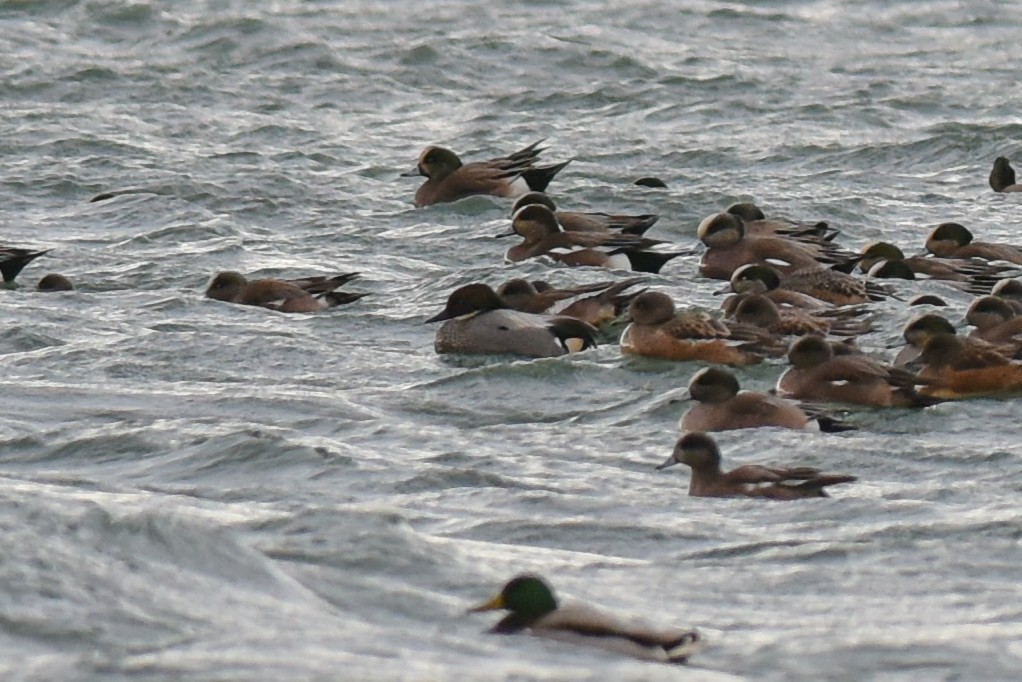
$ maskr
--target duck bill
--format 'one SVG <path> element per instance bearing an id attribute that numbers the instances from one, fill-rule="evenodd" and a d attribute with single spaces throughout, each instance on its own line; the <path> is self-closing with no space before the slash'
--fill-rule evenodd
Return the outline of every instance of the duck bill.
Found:
<path id="1" fill-rule="evenodd" d="M 400 177 L 416 177 L 425 175 L 421 172 L 420 168 L 417 167 L 410 170 L 400 174 Z"/>
<path id="2" fill-rule="evenodd" d="M 424 321 L 424 324 L 427 324 L 446 320 L 451 319 L 452 315 L 445 309 L 436 315 Z"/>
<path id="3" fill-rule="evenodd" d="M 512 229 L 512 230 L 494 235 L 494 238 L 504 238 L 513 236 L 517 233 Z"/>
<path id="4" fill-rule="evenodd" d="M 478 605 L 467 610 L 467 613 L 483 612 L 486 611 L 500 610 L 504 608 L 504 602 L 502 594 L 498 594 L 487 602 Z"/>
<path id="5" fill-rule="evenodd" d="M 731 287 L 730 283 L 725 286 L 712 292 L 713 295 L 720 295 L 729 294 L 733 292 L 732 285 Z"/>
<path id="6" fill-rule="evenodd" d="M 673 454 L 661 464 L 654 468 L 659 471 L 674 465 L 678 463 Z"/>

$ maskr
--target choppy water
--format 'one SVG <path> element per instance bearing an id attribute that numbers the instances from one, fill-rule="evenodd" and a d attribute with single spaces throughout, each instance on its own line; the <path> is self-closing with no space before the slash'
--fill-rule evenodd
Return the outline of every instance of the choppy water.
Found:
<path id="1" fill-rule="evenodd" d="M 21 273 L 22 289 L 1 292 L 0 371 L 5 406 L 0 421 L 0 674 L 8 680 L 897 679 L 1017 679 L 1022 663 L 1022 592 L 1018 580 L 1022 454 L 1019 402 L 974 401 L 915 412 L 862 412 L 863 430 L 840 436 L 768 430 L 720 436 L 727 461 L 794 462 L 860 475 L 828 500 L 794 504 L 689 499 L 686 471 L 651 471 L 671 451 L 680 407 L 668 401 L 698 367 L 622 359 L 614 343 L 569 359 L 520 361 L 436 357 L 426 319 L 458 284 L 537 275 L 561 283 L 603 279 L 607 274 L 501 263 L 508 204 L 485 198 L 414 211 L 414 182 L 398 178 L 428 143 L 443 143 L 470 157 L 490 157 L 547 137 L 550 160 L 575 159 L 551 188 L 566 208 L 661 213 L 652 235 L 691 245 L 698 219 L 739 199 L 752 199 L 774 214 L 831 221 L 851 248 L 882 236 L 915 250 L 932 224 L 955 219 L 989 240 L 1018 240 L 1019 198 L 991 193 L 985 180 L 994 156 L 1022 157 L 1022 107 L 1015 56 L 1022 18 L 1013 3 L 830 1 L 648 3 L 300 2 L 0 1 L 0 243 L 54 249 Z M 711 644 L 685 671 L 533 639 L 485 637 L 491 619 L 462 612 L 525 569 L 547 575 L 562 594 L 664 624 L 699 627 Z M 361 270 L 363 301 L 325 314 L 289 316 L 204 300 L 201 293 L 213 271 L 292 275 Z M 673 261 L 653 284 L 694 305 L 716 305 L 692 258 Z M 882 306 L 882 329 L 862 342 L 887 354 L 909 312 L 894 302 Z M 49 270 L 67 273 L 80 289 L 69 294 L 36 294 L 32 284 Z M 900 285 L 903 297 L 930 290 L 949 298 L 960 316 L 969 297 L 946 286 Z M 781 369 L 769 364 L 740 372 L 746 387 L 768 387 Z M 668 181 L 666 193 L 630 185 L 647 173 Z M 88 203 L 100 191 L 138 189 L 106 202 Z"/>

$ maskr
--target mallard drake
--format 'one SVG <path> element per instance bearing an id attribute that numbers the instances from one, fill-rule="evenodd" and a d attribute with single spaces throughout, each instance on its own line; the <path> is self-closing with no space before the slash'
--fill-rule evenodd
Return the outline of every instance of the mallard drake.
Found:
<path id="1" fill-rule="evenodd" d="M 585 605 L 560 605 L 548 583 L 540 577 L 533 575 L 519 575 L 508 582 L 495 597 L 468 610 L 469 613 L 497 610 L 505 610 L 511 612 L 488 631 L 497 634 L 514 634 L 527 630 L 537 635 L 622 651 L 636 658 L 674 663 L 685 663 L 690 656 L 702 648 L 703 640 L 697 631 L 659 630 L 636 624 L 626 623 L 611 615 Z"/>

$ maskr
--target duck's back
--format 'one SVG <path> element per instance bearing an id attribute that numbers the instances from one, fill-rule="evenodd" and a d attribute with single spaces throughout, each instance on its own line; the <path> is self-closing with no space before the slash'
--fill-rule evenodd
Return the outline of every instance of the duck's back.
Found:
<path id="1" fill-rule="evenodd" d="M 434 346 L 437 353 L 512 354 L 533 357 L 550 357 L 562 355 L 567 352 L 550 328 L 546 317 L 505 309 L 485 312 L 462 319 L 452 319 L 445 322 L 437 332 Z"/>

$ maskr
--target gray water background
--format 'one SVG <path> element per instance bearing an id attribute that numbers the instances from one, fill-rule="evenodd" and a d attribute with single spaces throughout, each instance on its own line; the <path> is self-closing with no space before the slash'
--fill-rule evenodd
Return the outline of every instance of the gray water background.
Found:
<path id="1" fill-rule="evenodd" d="M 919 411 L 856 411 L 862 430 L 842 435 L 761 430 L 721 434 L 725 462 L 799 463 L 860 476 L 829 499 L 790 504 L 687 498 L 687 470 L 652 471 L 672 448 L 682 406 L 671 402 L 699 365 L 622 359 L 615 342 L 567 359 L 450 358 L 432 353 L 433 327 L 422 324 L 458 284 L 526 275 L 565 284 L 606 278 L 609 273 L 502 262 L 509 203 L 485 197 L 415 211 L 415 181 L 399 178 L 426 144 L 443 143 L 469 159 L 494 157 L 546 137 L 549 160 L 574 159 L 550 189 L 564 208 L 660 213 L 651 235 L 691 246 L 699 219 L 737 200 L 755 200 L 771 214 L 831 222 L 851 249 L 883 236 L 915 252 L 933 224 L 955 219 L 986 240 L 1022 242 L 1019 197 L 993 194 L 985 181 L 995 155 L 1022 162 L 1022 101 L 1017 58 L 1022 12 L 1014 2 L 608 2 L 324 2 L 0 0 L 0 244 L 53 249 L 21 273 L 19 290 L 1 291 L 0 368 L 0 677 L 6 680 L 331 680 L 1018 679 L 1022 665 L 1022 591 L 1019 587 L 1022 411 L 1017 401 L 971 401 Z M 710 646 L 684 670 L 535 639 L 485 636 L 494 619 L 463 612 L 522 570 L 543 573 L 562 595 L 653 622 L 701 629 Z M 203 299 L 211 273 L 226 269 L 281 277 L 360 270 L 363 301 L 318 315 L 285 315 Z M 686 305 L 715 307 L 717 283 L 698 278 L 695 256 L 675 260 L 650 282 Z M 896 300 L 878 306 L 878 330 L 860 342 L 889 358 L 909 310 Z M 900 296 L 938 292 L 960 317 L 970 297 L 942 284 L 900 283 Z M 40 295 L 32 285 L 50 270 L 68 274 L 78 291 Z M 745 388 L 768 388 L 782 369 L 771 363 L 739 372 Z M 665 192 L 634 187 L 633 179 L 652 173 L 670 184 Z M 91 204 L 97 192 L 139 190 Z"/>

